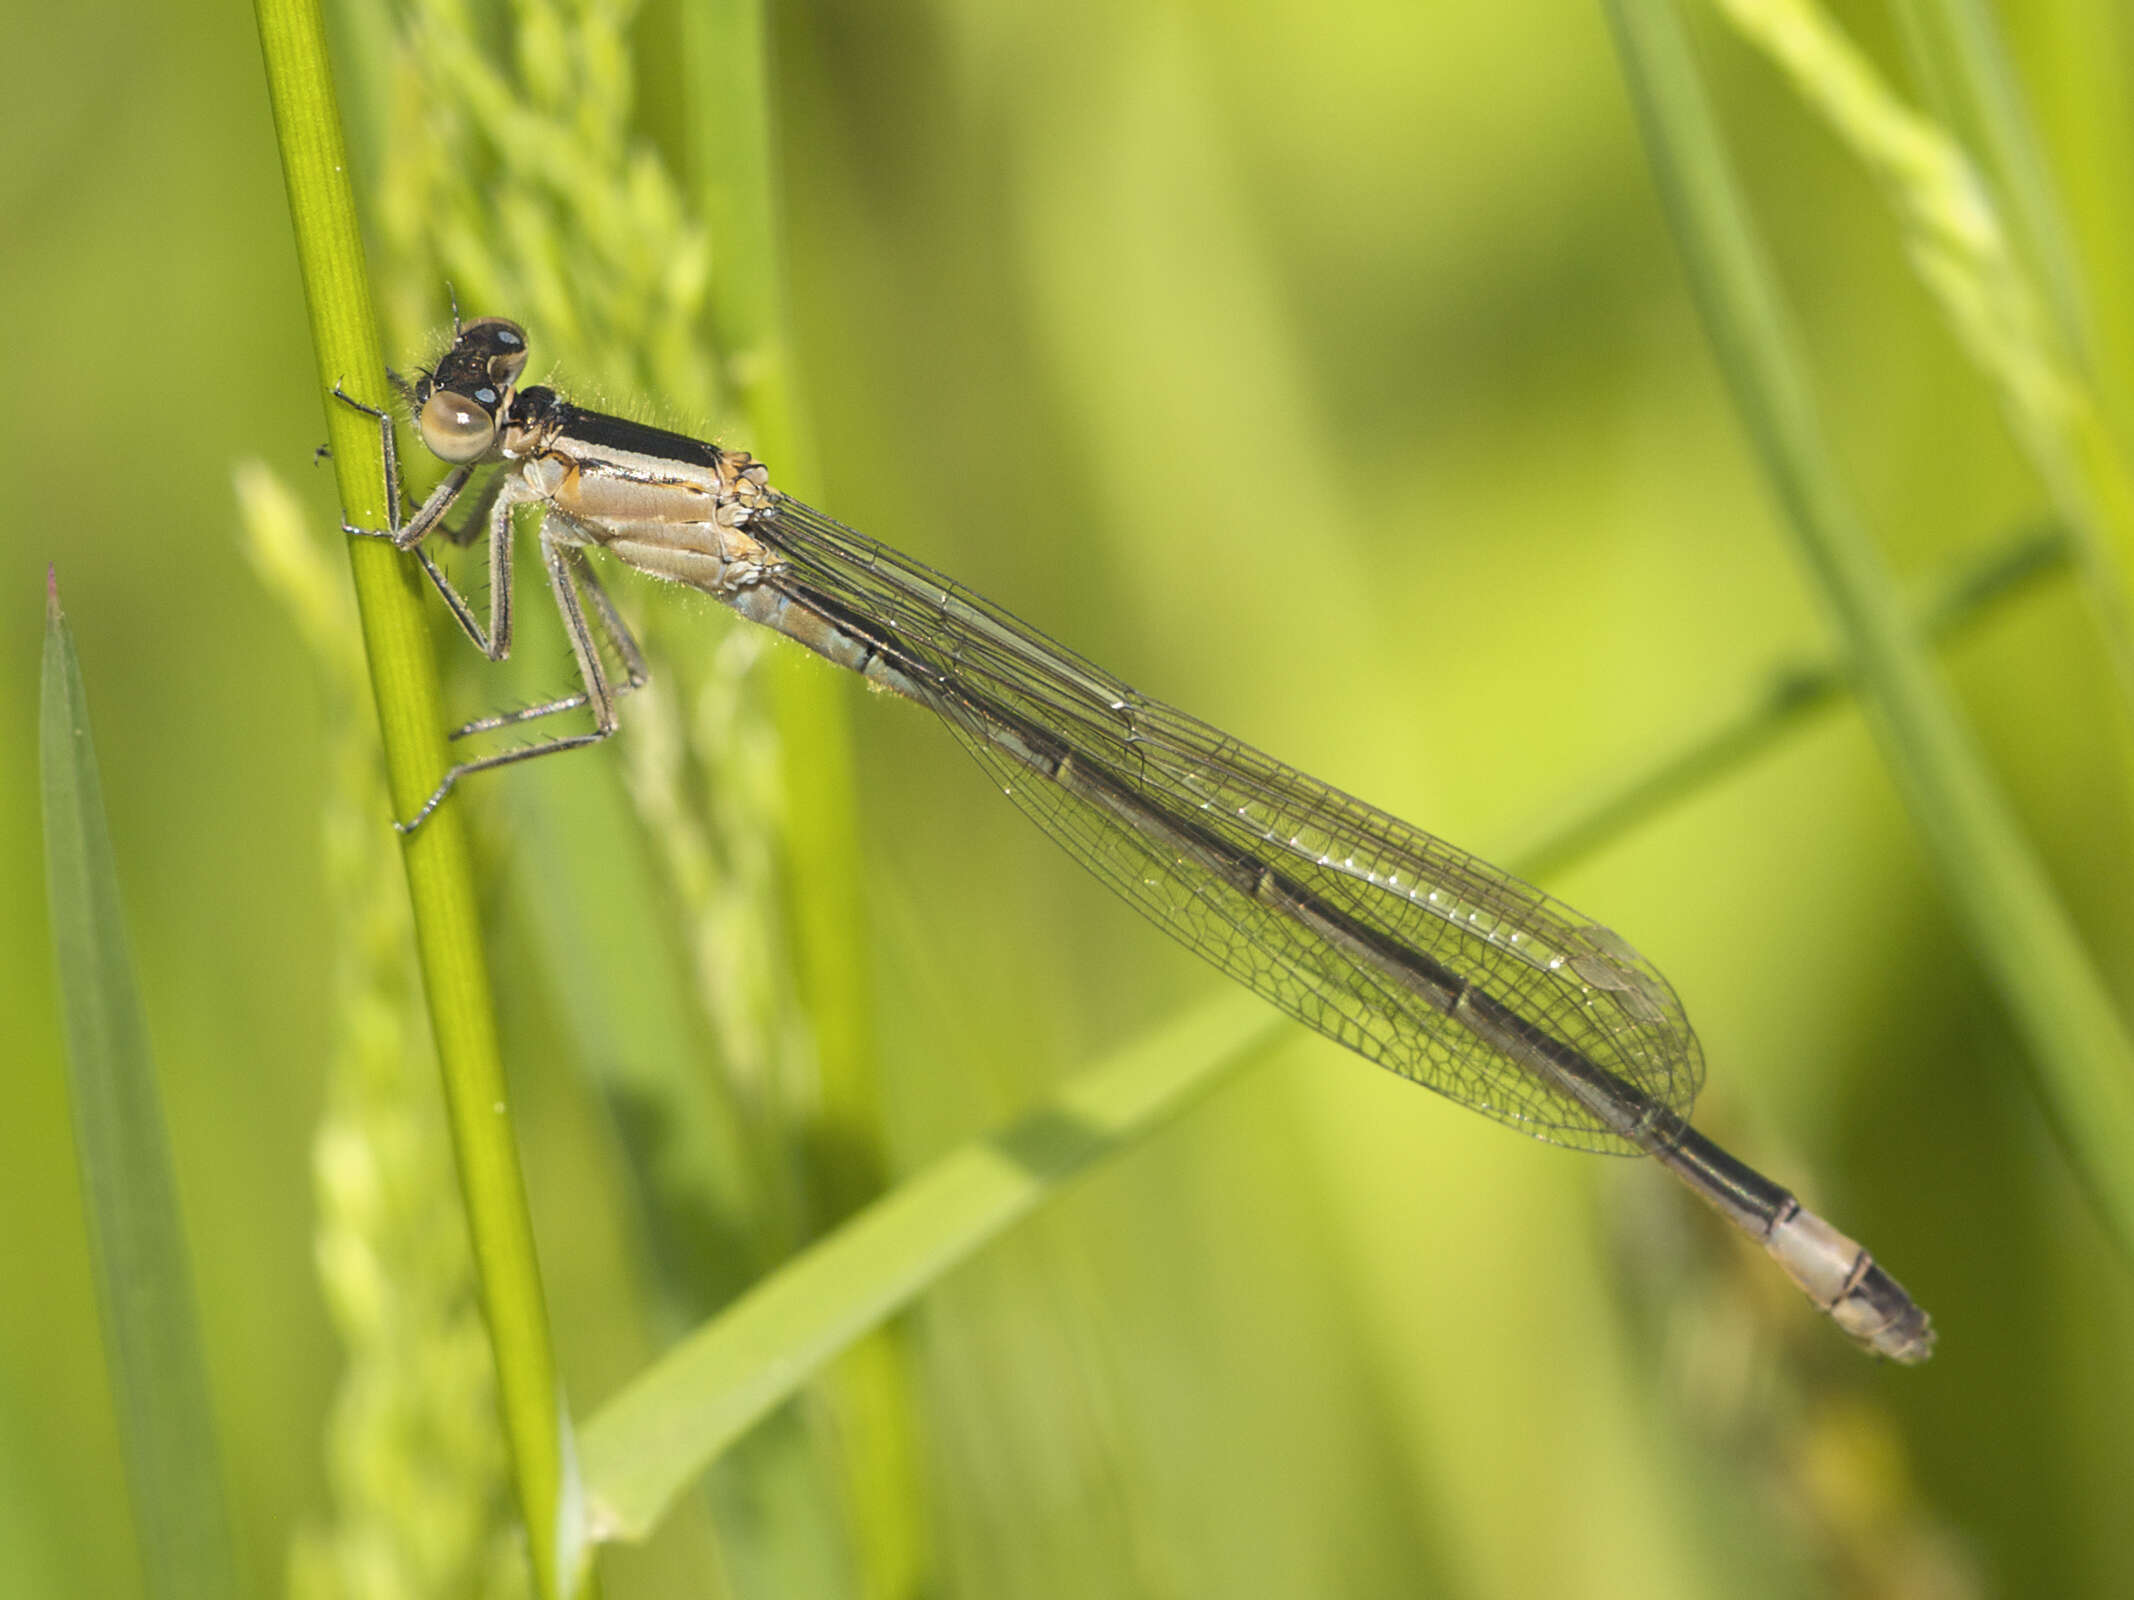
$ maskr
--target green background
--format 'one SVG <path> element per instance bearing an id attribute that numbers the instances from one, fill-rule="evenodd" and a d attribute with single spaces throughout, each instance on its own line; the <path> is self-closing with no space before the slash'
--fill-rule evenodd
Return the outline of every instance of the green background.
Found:
<path id="1" fill-rule="evenodd" d="M 844 4 L 773 18 L 797 371 L 816 446 L 815 499 L 1168 700 L 1461 844 L 1502 860 L 1822 647 L 1825 632 L 1712 364 L 1654 197 L 1600 8 L 1584 4 Z M 2062 1161 L 1858 715 L 1841 709 L 1545 886 L 1632 938 L 1684 995 L 1712 1065 L 1698 1123 L 1867 1243 L 1937 1316 L 1941 1352 L 1918 1372 L 1867 1363 L 1647 1165 L 1573 1156 L 1519 1139 L 1297 1031 L 1212 1100 L 964 1269 L 921 1303 L 912 1346 L 943 1594 L 2122 1594 L 2134 1586 L 2123 1508 L 2134 1460 L 2134 1295 Z M 242 1554 L 257 1593 L 279 1590 L 291 1530 L 329 1508 L 320 1439 L 340 1360 L 314 1281 L 310 1142 L 329 1048 L 332 941 L 316 828 L 331 736 L 297 631 L 239 558 L 231 467 L 266 460 L 333 526 L 322 420 L 249 12 L 105 4 L 12 9 L 0 206 L 13 472 L 0 534 L 0 999 L 11 1090 L 0 1155 L 12 1269 L 0 1277 L 0 1590 L 105 1595 L 137 1585 L 72 1157 L 38 857 L 33 692 L 44 564 L 55 563 L 84 661 L 131 929 L 161 1066 Z M 849 685 L 890 1154 L 905 1171 L 1025 1107 L 1041 1088 L 1210 992 L 1217 982 L 1050 850 L 925 716 Z M 1891 562 L 1917 576 L 2033 524 L 2045 506 L 1985 387 L 1922 295 L 1876 192 L 1760 58 L 1706 24 L 1701 56 L 1793 302 L 1842 462 Z M 2131 987 L 2124 723 L 2077 594 L 2064 581 L 2016 603 L 1943 659 L 2115 992 Z M 513 947 L 499 868 L 500 996 L 568 1388 L 586 1410 L 629 1377 L 656 1342 L 631 1290 L 627 1208 L 538 963 Z M 2084 251 L 2110 384 L 2129 373 L 2129 25 L 2107 4 L 2056 0 L 2002 18 Z M 698 1555 L 671 1539 L 617 1563 L 612 1593 L 705 1593 Z M 653 633 L 654 661 L 727 636 L 708 605 Z M 714 434 L 738 423 L 595 387 L 601 404 Z M 1880 8 L 1845 6 L 1843 19 L 1896 75 L 1904 58 Z M 637 71 L 647 127 L 673 117 L 657 50 Z M 550 840 L 597 874 L 607 839 Z M 549 627 L 529 580 L 522 626 Z"/>

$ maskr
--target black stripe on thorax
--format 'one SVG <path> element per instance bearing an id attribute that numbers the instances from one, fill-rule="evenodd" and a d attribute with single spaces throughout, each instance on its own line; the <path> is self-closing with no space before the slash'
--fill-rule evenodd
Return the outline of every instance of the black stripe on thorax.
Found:
<path id="1" fill-rule="evenodd" d="M 559 400 L 549 413 L 566 438 L 595 448 L 631 452 L 717 470 L 725 454 L 718 447 L 702 440 L 634 421 L 588 410 Z"/>

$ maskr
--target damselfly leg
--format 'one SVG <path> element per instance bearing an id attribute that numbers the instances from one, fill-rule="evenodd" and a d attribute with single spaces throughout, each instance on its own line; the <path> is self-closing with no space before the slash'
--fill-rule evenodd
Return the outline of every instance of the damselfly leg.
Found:
<path id="1" fill-rule="evenodd" d="M 348 535 L 384 539 L 415 555 L 462 631 L 492 662 L 508 659 L 513 643 L 513 514 L 517 506 L 536 498 L 507 466 L 500 466 L 473 496 L 458 527 L 445 525 L 446 515 L 465 497 L 479 467 L 495 459 L 496 423 L 511 394 L 508 377 L 501 386 L 477 387 L 475 405 L 455 407 L 439 425 L 432 376 L 409 393 L 426 443 L 439 456 L 480 445 L 472 459 L 461 459 L 404 524 L 399 518 L 405 499 L 392 414 L 359 402 L 336 385 L 335 398 L 379 422 L 388 528 L 379 531 L 342 523 Z M 412 818 L 395 824 L 405 834 L 421 826 L 464 775 L 599 743 L 617 730 L 615 700 L 648 681 L 643 653 L 611 599 L 574 545 L 581 532 L 552 510 L 539 533 L 545 571 L 584 687 L 576 694 L 468 721 L 450 734 L 454 740 L 580 708 L 590 708 L 595 724 L 589 732 L 551 738 L 453 765 Z M 458 545 L 471 544 L 486 523 L 489 591 L 487 624 L 422 545 L 437 534 Z M 611 681 L 594 630 L 594 619 L 624 667 L 622 681 Z M 485 404 L 494 405 L 485 440 L 481 423 Z"/>

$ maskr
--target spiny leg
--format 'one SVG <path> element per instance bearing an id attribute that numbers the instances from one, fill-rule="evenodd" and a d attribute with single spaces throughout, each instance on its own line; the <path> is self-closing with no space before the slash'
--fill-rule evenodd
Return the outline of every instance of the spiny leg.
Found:
<path id="1" fill-rule="evenodd" d="M 509 474 L 500 472 L 477 494 L 475 506 L 458 527 L 438 530 L 451 542 L 462 545 L 471 542 L 483 521 L 489 524 L 489 621 L 486 631 L 477 620 L 472 605 L 419 543 L 411 548 L 464 634 L 489 660 L 500 662 L 509 657 L 513 638 L 512 511 L 524 495 L 503 493 Z"/>
<path id="2" fill-rule="evenodd" d="M 642 687 L 648 681 L 649 671 L 641 649 L 612 599 L 597 578 L 582 549 L 574 546 L 566 549 L 565 553 L 582 591 L 592 599 L 604 630 L 622 662 L 626 673 L 626 688 L 617 688 L 617 694 Z"/>
<path id="3" fill-rule="evenodd" d="M 403 550 L 415 547 L 459 498 L 479 463 L 466 463 L 454 468 L 423 503 L 412 520 L 403 525 L 399 517 L 405 494 L 397 455 L 397 438 L 392 414 L 351 397 L 337 384 L 331 393 L 353 410 L 374 419 L 380 428 L 382 472 L 388 523 L 386 530 L 367 529 L 343 521 L 343 532 L 352 536 L 388 539 Z"/>
<path id="4" fill-rule="evenodd" d="M 403 833 L 412 833 L 431 815 L 462 776 L 602 742 L 617 730 L 615 692 L 608 679 L 574 579 L 580 574 L 591 580 L 581 560 L 573 561 L 574 552 L 544 526 L 540 541 L 551 588 L 584 683 L 584 693 L 575 700 L 590 707 L 595 725 L 591 732 L 554 738 L 454 765 L 411 820 L 395 825 Z M 510 497 L 506 496 L 498 514 L 508 521 Z"/>
<path id="5" fill-rule="evenodd" d="M 438 528 L 435 533 L 456 547 L 465 548 L 481 536 L 492 513 L 497 498 L 511 474 L 508 470 L 498 470 L 472 495 L 464 515 L 457 524 Z"/>
<path id="6" fill-rule="evenodd" d="M 397 455 L 397 442 L 391 414 L 354 399 L 336 385 L 333 395 L 352 408 L 379 421 L 388 529 L 365 529 L 344 521 L 342 531 L 349 536 L 386 539 L 401 551 L 414 554 L 463 632 L 492 661 L 507 658 L 511 643 L 510 518 L 508 507 L 518 498 L 503 492 L 510 473 L 501 471 L 479 492 L 468 515 L 457 528 L 438 528 L 446 513 L 462 498 L 480 462 L 461 464 L 449 472 L 406 524 L 399 520 L 404 495 Z M 421 544 L 435 531 L 457 544 L 469 543 L 485 517 L 491 534 L 489 620 L 486 631 L 477 619 L 473 608 Z"/>
<path id="7" fill-rule="evenodd" d="M 582 595 L 592 601 L 594 617 L 625 668 L 625 681 L 611 685 L 615 699 L 644 686 L 650 676 L 641 649 L 619 611 L 587 561 L 581 548 L 563 545 L 561 552 Z M 547 702 L 475 719 L 452 731 L 450 737 L 454 740 L 585 706 L 589 701 L 583 692 Z"/>

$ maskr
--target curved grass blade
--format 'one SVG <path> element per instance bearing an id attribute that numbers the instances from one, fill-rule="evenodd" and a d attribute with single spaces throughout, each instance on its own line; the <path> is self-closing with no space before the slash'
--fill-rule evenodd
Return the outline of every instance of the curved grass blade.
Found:
<path id="1" fill-rule="evenodd" d="M 737 1437 L 792 1395 L 830 1360 L 1077 1176 L 1179 1114 L 1283 1027 L 1279 1015 L 1246 996 L 1226 995 L 1082 1074 L 1018 1122 L 944 1157 L 779 1269 L 648 1369 L 583 1427 L 580 1440 L 594 1538 L 630 1540 L 648 1535 L 675 1496 Z"/>
<path id="2" fill-rule="evenodd" d="M 146 1592 L 152 1596 L 225 1596 L 238 1592 L 203 1349 L 157 1080 L 124 924 L 79 664 L 53 579 L 48 579 L 39 740 L 48 906 L 64 1022 L 76 1145 L 103 1330 Z"/>
<path id="3" fill-rule="evenodd" d="M 1986 763 L 1975 736 L 1898 602 L 1895 584 L 1845 484 L 1797 352 L 1795 336 L 1672 5 L 1666 0 L 1609 0 L 1606 7 L 1667 212 L 1720 366 L 1812 579 L 1846 644 L 1870 726 L 1974 957 L 2023 1037 L 2035 1084 L 2064 1150 L 2122 1251 L 2134 1255 L 2134 1042 L 2063 904 Z"/>
<path id="4" fill-rule="evenodd" d="M 2028 250 L 2019 225 L 2010 225 L 1990 181 L 1950 130 L 1906 106 L 1865 55 L 1814 0 L 1722 0 L 1720 8 L 1743 36 L 1769 56 L 1808 104 L 1856 156 L 1884 193 L 1917 276 L 1961 346 L 1998 394 L 2011 431 L 2074 537 L 2082 582 L 2126 709 L 2134 709 L 2134 622 L 2126 566 L 2134 548 L 2134 479 L 2108 423 L 2093 378 L 2095 360 L 2075 339 L 2083 323 L 2074 281 L 2040 286 L 2033 264 L 2056 238 L 2047 191 L 2031 190 L 2032 219 L 2047 229 Z M 1970 79 L 1996 107 L 2002 156 L 2022 169 L 2022 116 L 1990 31 L 1976 20 L 1962 32 Z"/>
<path id="5" fill-rule="evenodd" d="M 1583 791 L 1578 806 L 1537 834 L 1531 847 L 1505 853 L 1530 882 L 1549 882 L 1674 804 L 1708 788 L 1814 716 L 1848 701 L 1856 686 L 1853 669 L 1839 654 L 1825 651 L 1774 663 L 1763 676 L 1763 687 L 1703 733 L 1692 736 L 1615 787 Z M 2070 561 L 2069 536 L 2056 524 L 2016 535 L 1952 563 L 1918 595 L 1909 610 L 1922 637 L 1939 645 L 2000 614 L 2003 604 L 2027 595 L 2044 580 L 2065 573 Z"/>
<path id="6" fill-rule="evenodd" d="M 2066 210 L 2051 172 L 2040 127 L 2021 86 L 2021 74 L 1989 0 L 1898 0 L 1892 11 L 1928 107 L 1976 154 L 2006 202 L 2010 225 L 2058 325 L 2060 341 L 2086 366 L 2095 367 L 2095 324 Z"/>

